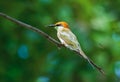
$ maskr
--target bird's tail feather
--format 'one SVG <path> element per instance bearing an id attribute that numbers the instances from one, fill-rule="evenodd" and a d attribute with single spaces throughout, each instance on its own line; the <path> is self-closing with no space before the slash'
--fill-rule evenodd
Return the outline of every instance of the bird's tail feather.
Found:
<path id="1" fill-rule="evenodd" d="M 90 58 L 88 58 L 82 50 L 79 50 L 78 52 L 79 56 L 81 56 L 88 61 L 93 68 L 95 68 L 104 75 L 105 75 L 104 71 L 101 69 L 103 68 L 101 68 L 94 63 Z"/>

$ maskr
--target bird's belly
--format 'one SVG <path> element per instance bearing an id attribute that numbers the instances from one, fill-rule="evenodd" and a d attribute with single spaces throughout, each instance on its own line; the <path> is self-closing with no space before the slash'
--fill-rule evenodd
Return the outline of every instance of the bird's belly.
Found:
<path id="1" fill-rule="evenodd" d="M 68 48 L 72 50 L 78 50 L 79 48 L 79 46 L 73 41 L 71 36 L 67 34 L 63 33 L 65 34 L 61 33 L 63 34 L 59 33 L 57 35 L 61 43 L 63 44 Z"/>

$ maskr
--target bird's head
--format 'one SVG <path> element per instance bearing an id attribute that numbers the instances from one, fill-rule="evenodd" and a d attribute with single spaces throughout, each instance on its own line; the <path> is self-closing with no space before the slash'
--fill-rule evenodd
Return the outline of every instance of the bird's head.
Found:
<path id="1" fill-rule="evenodd" d="M 48 27 L 55 27 L 56 29 L 61 28 L 69 28 L 68 24 L 65 22 L 58 22 L 54 24 L 50 24 Z"/>

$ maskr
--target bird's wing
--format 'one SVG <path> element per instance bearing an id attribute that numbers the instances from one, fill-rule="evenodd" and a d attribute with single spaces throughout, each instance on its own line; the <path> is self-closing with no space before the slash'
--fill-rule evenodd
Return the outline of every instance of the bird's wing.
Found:
<path id="1" fill-rule="evenodd" d="M 67 45 L 68 46 L 72 48 L 70 49 L 77 50 L 75 49 L 80 49 L 80 46 L 78 41 L 75 35 L 69 30 L 63 30 L 63 31 L 59 33 L 59 37 L 62 38 Z"/>

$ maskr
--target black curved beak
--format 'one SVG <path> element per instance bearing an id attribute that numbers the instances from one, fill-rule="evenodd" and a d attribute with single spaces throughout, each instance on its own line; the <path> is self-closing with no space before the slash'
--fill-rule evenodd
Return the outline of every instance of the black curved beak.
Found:
<path id="1" fill-rule="evenodd" d="M 55 27 L 57 25 L 53 24 L 51 24 L 46 27 Z"/>

